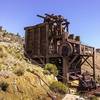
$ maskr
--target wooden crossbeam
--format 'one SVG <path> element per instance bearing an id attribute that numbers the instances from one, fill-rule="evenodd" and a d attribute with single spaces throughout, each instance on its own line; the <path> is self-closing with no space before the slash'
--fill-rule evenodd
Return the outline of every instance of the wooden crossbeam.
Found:
<path id="1" fill-rule="evenodd" d="M 86 59 L 87 64 L 90 65 L 91 68 L 93 68 L 93 67 Z M 83 59 L 85 60 L 84 56 Z"/>
<path id="2" fill-rule="evenodd" d="M 88 55 L 80 65 L 81 67 L 89 57 Z M 82 56 L 82 58 L 83 58 L 83 57 Z"/>
<path id="3" fill-rule="evenodd" d="M 78 56 L 77 54 L 75 57 L 74 55 L 74 57 L 69 64 L 70 65 L 75 61 Z"/>

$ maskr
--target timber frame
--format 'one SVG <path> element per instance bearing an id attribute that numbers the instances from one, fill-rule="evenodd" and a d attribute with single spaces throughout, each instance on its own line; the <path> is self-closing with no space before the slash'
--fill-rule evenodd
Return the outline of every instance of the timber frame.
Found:
<path id="1" fill-rule="evenodd" d="M 95 80 L 95 48 L 93 47 L 88 46 L 80 43 L 80 37 L 78 36 L 75 37 L 74 34 L 70 34 L 68 28 L 69 22 L 60 15 L 58 15 L 50 14 L 52 15 L 46 14 L 45 13 L 46 17 L 38 15 L 38 17 L 40 17 L 44 19 L 44 21 L 43 23 L 32 26 L 27 27 L 23 28 L 25 29 L 25 55 L 26 55 L 31 59 L 42 65 L 44 65 L 47 63 L 52 63 L 57 65 L 59 71 L 59 75 L 58 78 L 60 81 L 67 82 L 71 79 L 74 78 L 76 79 L 77 76 L 82 74 L 81 71 L 81 66 L 86 62 L 93 70 L 93 77 Z M 92 64 L 87 60 L 90 58 L 92 58 Z M 73 73 L 74 75 L 76 77 L 73 77 Z M 60 76 L 62 77 L 59 77 Z"/>

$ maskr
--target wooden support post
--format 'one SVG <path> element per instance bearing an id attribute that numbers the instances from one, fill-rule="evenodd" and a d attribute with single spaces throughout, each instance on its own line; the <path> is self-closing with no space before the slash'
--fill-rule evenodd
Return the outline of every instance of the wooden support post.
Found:
<path id="1" fill-rule="evenodd" d="M 38 28 L 38 34 L 37 32 L 38 36 L 38 53 L 37 51 L 39 57 L 40 55 L 40 28 Z"/>
<path id="2" fill-rule="evenodd" d="M 93 77 L 95 81 L 95 48 L 93 48 L 93 58 L 92 56 L 93 64 Z"/>
<path id="3" fill-rule="evenodd" d="M 46 44 L 46 63 L 50 62 L 49 61 L 49 44 L 48 37 L 49 37 L 48 35 L 49 31 L 48 33 L 49 28 L 48 24 L 45 24 L 45 28 L 46 36 L 46 42 L 45 40 Z"/>
<path id="4" fill-rule="evenodd" d="M 34 49 L 33 51 L 34 47 L 34 39 L 32 39 L 32 55 L 34 55 Z M 34 38 L 34 30 L 32 28 L 32 36 L 30 37 Z"/>
<path id="5" fill-rule="evenodd" d="M 84 61 L 79 65 L 82 66 L 84 64 L 89 57 L 87 56 L 85 59 L 82 55 L 82 58 L 84 58 Z"/>
<path id="6" fill-rule="evenodd" d="M 69 72 L 68 74 L 69 65 L 68 58 L 67 57 L 63 57 L 63 78 L 64 76 L 63 81 L 65 83 L 69 81 Z"/>

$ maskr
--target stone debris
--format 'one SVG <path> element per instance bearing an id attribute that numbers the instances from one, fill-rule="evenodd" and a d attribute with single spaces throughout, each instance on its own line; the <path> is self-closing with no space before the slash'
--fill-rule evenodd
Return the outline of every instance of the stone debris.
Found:
<path id="1" fill-rule="evenodd" d="M 9 78 L 10 77 L 14 77 L 16 75 L 10 71 L 0 71 L 0 77 Z"/>
<path id="2" fill-rule="evenodd" d="M 70 94 L 66 94 L 64 98 L 61 100 L 85 100 L 85 99 L 77 95 Z"/>

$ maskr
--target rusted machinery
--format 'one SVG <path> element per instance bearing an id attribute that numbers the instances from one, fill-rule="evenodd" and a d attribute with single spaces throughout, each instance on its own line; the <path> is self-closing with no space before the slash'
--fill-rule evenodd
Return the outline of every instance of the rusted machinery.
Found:
<path id="1" fill-rule="evenodd" d="M 81 78 L 79 78 L 79 85 L 77 89 L 79 90 L 77 91 L 87 91 L 88 90 L 89 91 L 93 89 L 96 89 L 97 88 L 96 83 L 96 81 L 92 78 L 91 78 L 89 73 L 88 72 L 84 72 L 86 73 L 83 73 Z"/>
<path id="2" fill-rule="evenodd" d="M 43 23 L 36 25 L 23 28 L 25 29 L 25 54 L 32 59 L 36 61 L 40 64 L 52 63 L 57 65 L 59 71 L 59 75 L 63 76 L 61 77 L 63 78 L 58 77 L 59 80 L 62 81 L 67 82 L 72 79 L 78 79 L 81 74 L 81 66 L 86 62 L 93 70 L 93 76 L 95 80 L 95 51 L 94 47 L 86 46 L 88 45 L 81 44 L 79 36 L 74 36 L 74 34 L 70 34 L 68 28 L 69 24 L 70 24 L 67 19 L 64 19 L 64 17 L 60 15 L 56 15 L 52 14 L 51 15 L 47 14 L 44 15 L 46 16 L 36 15 L 39 17 L 44 19 Z M 92 63 L 91 65 L 88 61 L 89 58 L 92 58 Z"/>

